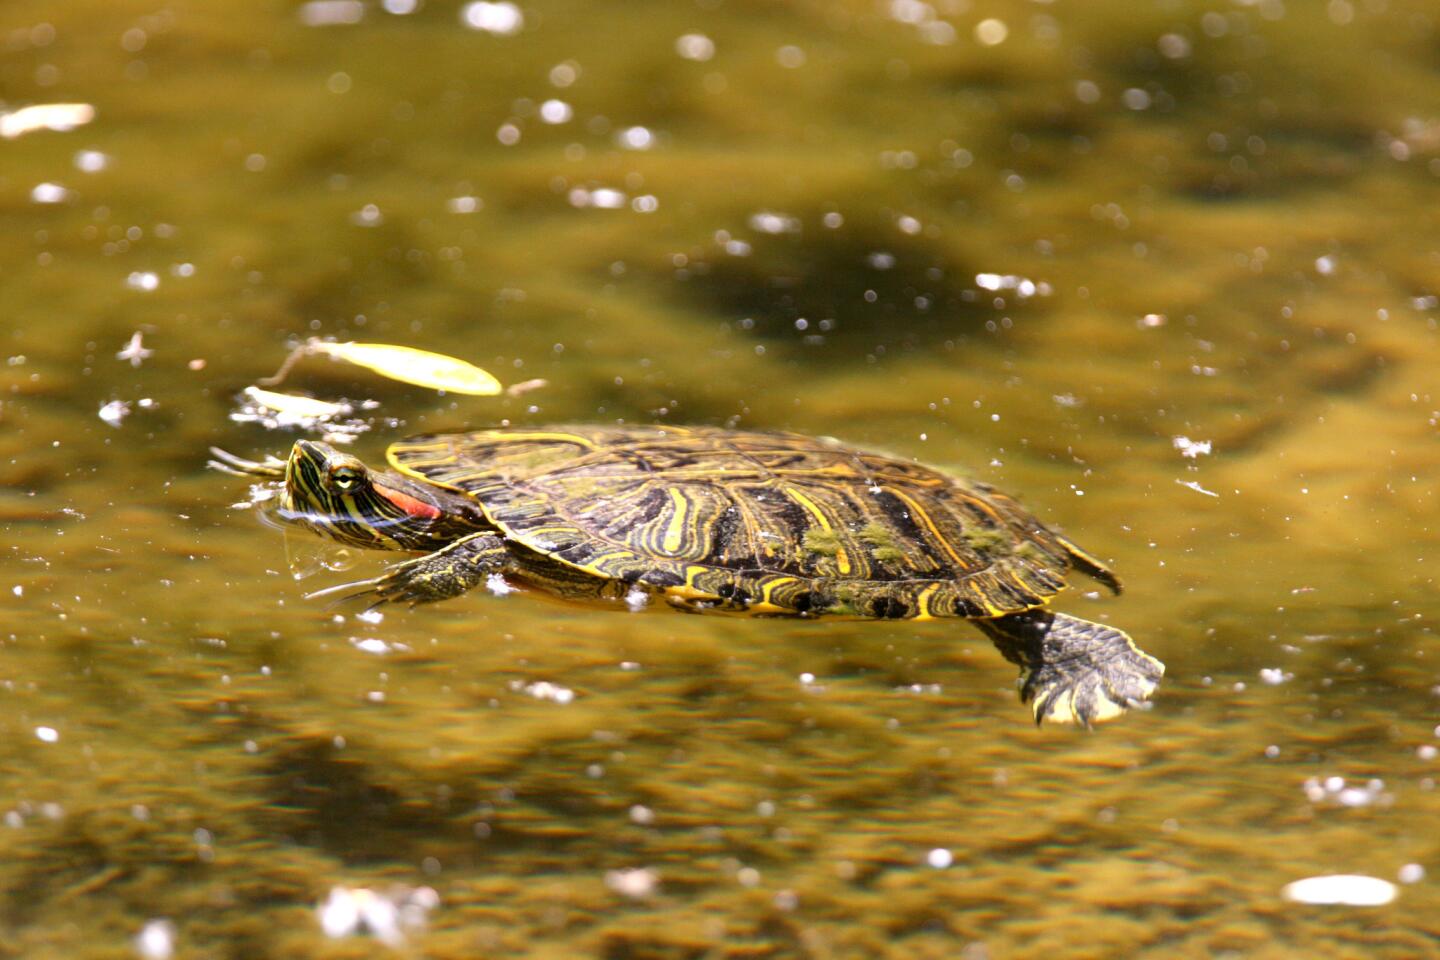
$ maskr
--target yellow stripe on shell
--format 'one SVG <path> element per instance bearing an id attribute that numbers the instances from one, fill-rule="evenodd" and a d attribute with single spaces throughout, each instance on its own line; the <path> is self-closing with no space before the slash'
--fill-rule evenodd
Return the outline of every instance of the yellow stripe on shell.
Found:
<path id="1" fill-rule="evenodd" d="M 673 554 L 679 551 L 683 543 L 690 503 L 681 491 L 672 487 L 668 491 L 674 507 L 674 512 L 667 525 L 661 545 L 664 552 Z"/>

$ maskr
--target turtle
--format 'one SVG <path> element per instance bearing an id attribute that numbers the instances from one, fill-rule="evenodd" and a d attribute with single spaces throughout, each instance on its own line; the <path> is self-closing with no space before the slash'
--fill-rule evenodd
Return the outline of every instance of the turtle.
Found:
<path id="1" fill-rule="evenodd" d="M 568 598 L 623 603 L 635 609 L 654 601 L 692 612 L 782 617 L 899 620 L 961 619 L 973 622 L 1020 671 L 1018 690 L 1038 721 L 1095 724 L 1149 699 L 1165 668 L 1118 629 L 1047 608 L 1075 570 L 1120 594 L 1121 582 L 1106 565 L 989 484 L 826 438 L 705 426 L 565 425 L 415 435 L 388 447 L 389 470 L 373 470 L 355 457 L 316 440 L 298 439 L 286 460 L 250 461 L 212 447 L 211 467 L 279 483 L 273 511 L 280 521 L 305 527 L 347 545 L 422 553 L 391 566 L 382 575 L 310 593 L 378 604 L 449 600 L 483 584 L 500 593 L 518 584 Z"/>

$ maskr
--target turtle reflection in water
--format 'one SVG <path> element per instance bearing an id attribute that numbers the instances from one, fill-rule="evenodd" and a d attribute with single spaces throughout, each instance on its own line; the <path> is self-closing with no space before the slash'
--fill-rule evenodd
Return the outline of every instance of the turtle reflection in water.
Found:
<path id="1" fill-rule="evenodd" d="M 801 435 L 690 427 L 560 426 L 418 436 L 396 443 L 388 450 L 389 471 L 378 471 L 320 442 L 297 441 L 287 461 L 251 462 L 217 450 L 212 465 L 232 473 L 282 481 L 279 518 L 357 547 L 424 552 L 376 578 L 319 591 L 374 603 L 444 601 L 501 576 L 563 597 L 639 601 L 655 597 L 684 610 L 773 616 L 972 620 L 1021 671 L 1020 693 L 1040 721 L 1091 723 L 1114 717 L 1152 694 L 1165 668 L 1117 629 L 1044 609 L 1075 569 L 1119 592 L 1120 582 L 1106 566 L 989 486 L 896 459 Z"/>

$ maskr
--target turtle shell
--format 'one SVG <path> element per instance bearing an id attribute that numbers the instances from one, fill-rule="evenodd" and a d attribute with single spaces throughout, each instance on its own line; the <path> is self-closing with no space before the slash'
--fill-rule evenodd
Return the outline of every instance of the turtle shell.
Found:
<path id="1" fill-rule="evenodd" d="M 393 467 L 406 475 L 473 496 L 496 527 L 520 545 L 597 577 L 641 585 L 685 602 L 763 613 L 838 613 L 869 617 L 995 617 L 1039 606 L 1063 587 L 1071 567 L 1087 572 L 1118 592 L 1120 584 L 1108 569 L 992 487 L 889 456 L 856 450 L 829 439 L 702 427 L 585 425 L 416 436 L 393 445 L 387 454 Z"/>

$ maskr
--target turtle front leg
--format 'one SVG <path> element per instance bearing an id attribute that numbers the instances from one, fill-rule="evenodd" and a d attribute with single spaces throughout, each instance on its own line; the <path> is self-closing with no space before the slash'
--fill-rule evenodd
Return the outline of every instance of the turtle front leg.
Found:
<path id="1" fill-rule="evenodd" d="M 1034 610 L 989 620 L 976 621 L 1006 658 L 1020 667 L 1020 693 L 1022 701 L 1031 703 L 1038 724 L 1047 721 L 1089 725 L 1121 715 L 1125 710 L 1146 700 L 1155 690 L 1164 671 L 1163 663 L 1140 650 L 1125 632 L 1058 612 Z"/>
<path id="2" fill-rule="evenodd" d="M 394 565 L 379 577 L 338 585 L 310 593 L 305 599 L 336 596 L 338 602 L 367 599 L 371 608 L 387 603 L 402 602 L 412 605 L 450 599 L 514 568 L 514 560 L 503 539 L 493 534 L 477 533 L 454 542 L 435 552 Z"/>

